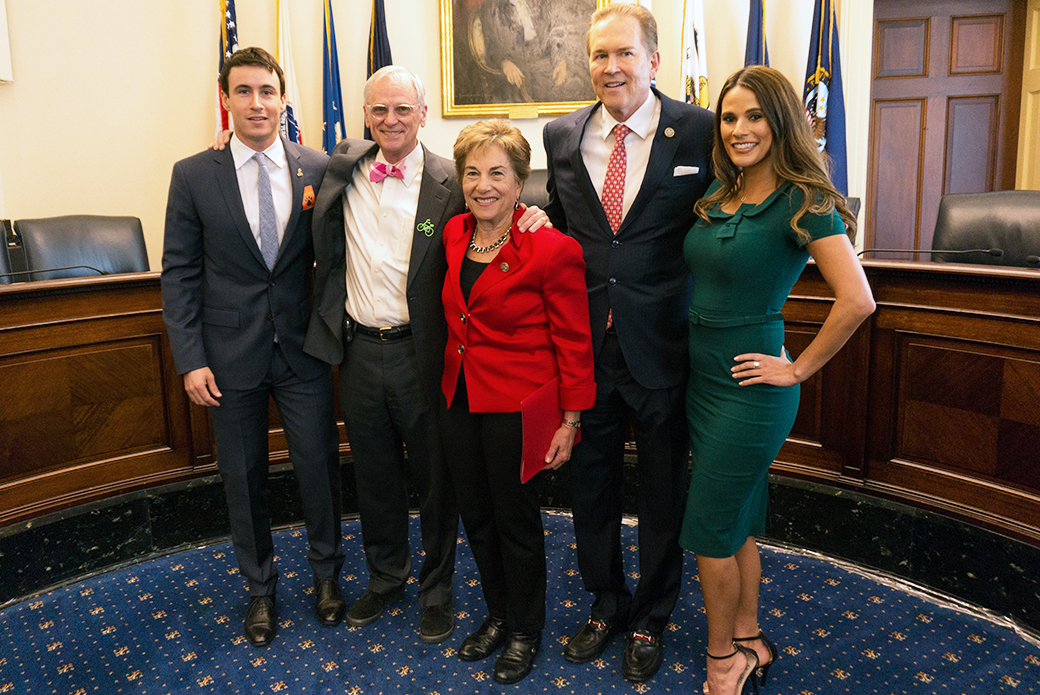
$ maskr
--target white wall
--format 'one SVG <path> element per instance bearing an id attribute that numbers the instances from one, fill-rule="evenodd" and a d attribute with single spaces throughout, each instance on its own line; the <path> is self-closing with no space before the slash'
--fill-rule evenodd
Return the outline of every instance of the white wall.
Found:
<path id="1" fill-rule="evenodd" d="M 152 269 L 159 269 L 166 197 L 172 163 L 203 148 L 213 137 L 216 59 L 219 25 L 218 0 L 6 0 L 15 82 L 0 85 L 0 216 L 16 219 L 76 213 L 137 215 L 143 221 Z M 431 149 L 447 157 L 459 129 L 473 119 L 441 119 L 440 0 L 385 0 L 394 61 L 416 72 L 427 85 L 431 118 L 420 136 Z M 844 0 L 841 27 L 848 118 L 850 195 L 863 196 L 865 185 L 871 13 L 871 2 Z M 322 93 L 322 0 L 281 0 L 289 3 L 293 55 L 301 100 L 305 144 L 316 145 L 320 142 Z M 362 134 L 361 88 L 364 83 L 371 0 L 333 0 L 348 136 Z M 748 0 L 705 0 L 706 40 L 713 105 L 725 76 L 743 65 Z M 772 64 L 799 86 L 804 78 L 813 0 L 767 0 L 767 33 Z M 679 95 L 682 0 L 654 0 L 652 7 L 659 21 L 662 62 L 657 84 L 667 95 Z M 277 0 L 236 0 L 240 46 L 259 45 L 276 52 Z M 548 118 L 516 122 L 534 146 L 534 166 L 545 166 L 540 133 Z"/>

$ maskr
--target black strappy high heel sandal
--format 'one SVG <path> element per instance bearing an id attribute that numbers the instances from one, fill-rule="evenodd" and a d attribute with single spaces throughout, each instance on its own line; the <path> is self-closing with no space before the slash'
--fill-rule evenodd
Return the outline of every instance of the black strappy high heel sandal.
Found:
<path id="1" fill-rule="evenodd" d="M 759 683 L 764 686 L 768 672 L 772 664 L 775 663 L 778 657 L 778 653 L 774 644 L 765 634 L 761 629 L 757 635 L 752 637 L 736 638 L 732 639 L 735 643 L 742 642 L 749 642 L 761 640 L 769 652 L 770 656 L 768 661 L 763 664 L 760 664 L 757 671 L 757 675 Z"/>
<path id="2" fill-rule="evenodd" d="M 743 695 L 746 684 L 750 681 L 752 685 L 753 692 L 758 695 L 758 684 L 755 676 L 755 672 L 758 667 L 758 660 L 757 655 L 754 650 L 742 646 L 734 643 L 734 651 L 728 655 L 722 656 L 716 656 L 706 652 L 708 658 L 719 661 L 727 660 L 735 656 L 739 653 L 743 653 L 746 659 L 746 666 L 741 676 L 737 691 L 737 695 Z"/>

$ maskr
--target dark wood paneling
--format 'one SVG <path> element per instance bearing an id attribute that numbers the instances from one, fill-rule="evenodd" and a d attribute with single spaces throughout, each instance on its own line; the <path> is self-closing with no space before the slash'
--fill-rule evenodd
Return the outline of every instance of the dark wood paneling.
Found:
<path id="1" fill-rule="evenodd" d="M 0 286 L 0 526 L 136 489 L 215 473 L 216 455 L 208 410 L 189 403 L 174 365 L 162 317 L 158 272 Z M 270 462 L 288 462 L 287 447 L 278 412 L 272 405 L 269 432 Z M 349 451 L 341 423 L 341 453 Z"/>
<path id="2" fill-rule="evenodd" d="M 945 175 L 942 193 L 968 193 L 994 190 L 998 145 L 997 133 L 999 129 L 1000 95 L 986 95 L 974 97 L 952 97 L 947 101 L 946 154 L 944 160 Z"/>
<path id="3" fill-rule="evenodd" d="M 978 266 L 866 261 L 864 266 L 879 307 L 823 370 L 802 385 L 803 396 L 793 432 L 774 463 L 774 472 L 897 500 L 949 515 L 1040 545 L 1040 314 L 1040 272 Z M 0 526 L 140 488 L 212 474 L 215 455 L 207 411 L 189 405 L 173 364 L 163 326 L 157 274 L 53 281 L 0 287 L 0 474 Z M 796 355 L 817 335 L 834 297 L 814 265 L 808 267 L 784 306 L 788 349 Z M 276 411 L 271 413 L 271 461 L 285 461 L 286 453 Z M 341 451 L 348 451 L 341 428 Z"/>
<path id="4" fill-rule="evenodd" d="M 870 176 L 872 194 L 870 202 L 869 216 L 876 229 L 869 246 L 895 249 L 916 248 L 920 232 L 918 211 L 920 206 L 921 188 L 923 176 L 923 140 L 926 118 L 926 102 L 920 99 L 891 101 L 875 100 L 873 107 L 873 135 L 871 139 Z M 891 176 L 891 171 L 900 171 L 900 176 Z"/>
<path id="5" fill-rule="evenodd" d="M 780 453 L 774 471 L 828 482 L 941 511 L 1040 545 L 1040 391 L 1040 273 L 953 265 L 867 261 L 863 263 L 877 302 L 877 311 L 821 373 L 824 397 L 835 401 L 823 407 L 819 423 L 811 422 L 815 409 L 806 401 L 799 412 L 800 428 Z M 819 299 L 830 295 L 814 265 L 810 265 L 795 287 L 784 309 L 790 327 L 819 318 Z M 820 452 L 807 457 L 802 432 L 820 431 Z M 858 436 L 861 456 L 849 450 L 848 438 Z M 860 385 L 850 379 L 849 368 L 861 378 Z M 834 460 L 848 462 L 835 472 Z M 830 413 L 842 413 L 844 417 L 828 420 Z"/>
<path id="6" fill-rule="evenodd" d="M 876 44 L 875 79 L 881 79 L 899 77 L 926 77 L 928 73 L 930 18 L 913 18 L 913 19 L 878 21 L 875 34 Z"/>
<path id="7" fill-rule="evenodd" d="M 1004 34 L 1004 15 L 983 16 L 951 17 L 951 46 L 949 68 L 949 75 L 990 74 L 999 74 L 1002 69 Z"/>

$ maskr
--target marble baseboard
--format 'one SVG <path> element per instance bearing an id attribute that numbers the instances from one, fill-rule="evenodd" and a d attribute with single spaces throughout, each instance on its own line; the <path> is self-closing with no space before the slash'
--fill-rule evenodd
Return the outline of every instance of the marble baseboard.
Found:
<path id="1" fill-rule="evenodd" d="M 1007 616 L 1040 631 L 1040 575 L 1027 569 L 1040 566 L 1040 548 L 931 512 L 827 486 L 774 476 L 771 481 L 769 522 L 766 539 L 797 546 L 903 578 Z M 20 600 L 46 589 L 140 559 L 226 538 L 229 534 L 227 509 L 221 482 L 216 476 L 126 495 L 0 529 L 0 605 Z M 295 481 L 289 466 L 273 467 L 269 482 L 273 526 L 295 525 L 302 519 Z M 570 473 L 567 467 L 541 476 L 543 507 L 570 509 Z M 357 502 L 350 460 L 343 461 L 343 508 L 346 515 L 356 514 Z M 628 484 L 625 498 L 626 512 L 635 514 L 634 484 Z M 634 461 L 626 464 L 626 480 L 634 481 Z"/>

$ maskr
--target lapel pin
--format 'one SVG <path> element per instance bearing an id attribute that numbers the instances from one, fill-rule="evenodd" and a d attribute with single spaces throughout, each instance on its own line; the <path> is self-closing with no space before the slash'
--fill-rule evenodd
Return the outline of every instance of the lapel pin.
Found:
<path id="1" fill-rule="evenodd" d="M 505 262 L 502 262 L 500 266 L 500 270 L 503 272 L 508 272 L 509 268 L 509 264 Z"/>
<path id="2" fill-rule="evenodd" d="M 303 177 L 303 173 L 302 168 L 298 168 L 296 173 L 297 177 Z"/>
<path id="3" fill-rule="evenodd" d="M 664 132 L 664 133 L 667 138 L 672 138 L 675 134 L 675 130 L 671 127 L 667 127 Z"/>
<path id="4" fill-rule="evenodd" d="M 432 237 L 435 231 L 434 225 L 433 225 L 431 220 L 428 217 L 425 221 L 417 225 L 417 230 L 423 232 L 426 237 Z"/>

